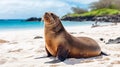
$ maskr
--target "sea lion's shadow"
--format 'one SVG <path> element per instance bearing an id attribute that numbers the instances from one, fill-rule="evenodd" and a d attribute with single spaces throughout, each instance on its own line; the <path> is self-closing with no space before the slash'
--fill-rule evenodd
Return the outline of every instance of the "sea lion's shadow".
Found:
<path id="1" fill-rule="evenodd" d="M 60 63 L 61 61 L 57 59 L 53 59 L 55 60 L 44 62 L 47 63 L 53 63 L 51 64 L 56 63 Z"/>
<path id="2" fill-rule="evenodd" d="M 97 60 L 103 58 L 103 56 L 96 56 L 98 57 L 85 58 L 69 58 L 64 61 L 63 62 L 63 63 L 71 65 L 83 63 L 85 63 L 96 62 L 93 60 Z M 55 60 L 44 62 L 47 63 L 53 64 L 56 63 L 60 63 L 61 61 L 60 60 L 53 58 L 55 57 L 50 57 L 50 59 L 54 59 Z"/>
<path id="3" fill-rule="evenodd" d="M 43 56 L 41 57 L 37 57 L 33 59 L 36 59 L 47 58 L 49 58 L 47 56 Z"/>
<path id="4" fill-rule="evenodd" d="M 96 62 L 93 60 L 97 60 L 103 58 L 103 56 L 96 56 L 98 57 L 85 58 L 71 58 L 63 62 L 66 64 L 72 65 L 76 64 L 80 64 L 85 63 Z"/>
<path id="5" fill-rule="evenodd" d="M 37 59 L 48 58 L 53 59 L 52 61 L 48 61 L 44 63 L 58 63 L 62 61 L 58 60 L 56 59 L 58 58 L 52 57 L 43 56 L 41 57 L 37 57 L 33 59 Z"/>

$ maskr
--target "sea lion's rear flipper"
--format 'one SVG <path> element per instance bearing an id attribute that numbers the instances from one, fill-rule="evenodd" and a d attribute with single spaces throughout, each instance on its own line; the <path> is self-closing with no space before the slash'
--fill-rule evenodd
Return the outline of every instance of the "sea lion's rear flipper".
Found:
<path id="1" fill-rule="evenodd" d="M 100 55 L 101 55 L 110 56 L 104 52 L 102 52 L 102 50 Z"/>
<path id="2" fill-rule="evenodd" d="M 64 46 L 59 45 L 59 47 L 57 49 L 57 56 L 60 61 L 64 61 L 68 56 L 69 53 L 68 50 L 63 47 Z"/>
<path id="3" fill-rule="evenodd" d="M 52 56 L 49 51 L 48 51 L 46 47 L 45 48 L 45 49 L 47 53 L 47 57 L 48 57 Z"/>

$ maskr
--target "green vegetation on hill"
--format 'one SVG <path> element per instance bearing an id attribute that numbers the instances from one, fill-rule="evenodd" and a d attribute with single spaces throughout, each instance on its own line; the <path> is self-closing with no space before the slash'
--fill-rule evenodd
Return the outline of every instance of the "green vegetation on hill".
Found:
<path id="1" fill-rule="evenodd" d="M 112 15 L 120 14 L 120 11 L 115 9 L 112 9 L 105 8 L 101 9 L 93 10 L 92 11 L 85 13 L 81 14 L 81 16 L 99 16 Z"/>
<path id="2" fill-rule="evenodd" d="M 74 12 L 72 13 L 70 13 L 64 16 L 63 15 L 63 19 L 65 17 L 73 17 L 86 16 L 102 16 L 111 15 L 115 15 L 120 14 L 120 0 L 101 0 L 93 2 L 92 2 L 89 7 L 91 10 L 92 11 L 86 11 L 88 10 L 78 7 L 73 7 L 70 9 Z"/>
<path id="3" fill-rule="evenodd" d="M 120 14 L 120 11 L 116 9 L 102 8 L 104 9 L 98 9 L 94 10 L 81 14 L 74 13 L 65 15 L 65 16 L 69 17 L 73 17 L 86 16 L 99 16 L 112 15 Z"/>

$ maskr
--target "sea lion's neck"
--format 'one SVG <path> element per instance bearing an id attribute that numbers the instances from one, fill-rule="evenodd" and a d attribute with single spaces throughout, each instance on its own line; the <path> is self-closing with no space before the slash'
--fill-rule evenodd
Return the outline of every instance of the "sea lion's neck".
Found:
<path id="1" fill-rule="evenodd" d="M 48 27 L 50 26 L 45 26 L 45 34 L 52 33 L 56 34 L 60 34 L 61 32 L 65 31 L 65 29 L 62 24 L 61 21 L 60 23 L 55 25 L 56 26 L 52 26 Z"/>

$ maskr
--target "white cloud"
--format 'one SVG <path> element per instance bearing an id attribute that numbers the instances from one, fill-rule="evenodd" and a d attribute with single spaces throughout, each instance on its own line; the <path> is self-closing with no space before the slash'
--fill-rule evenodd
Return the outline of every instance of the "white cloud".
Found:
<path id="1" fill-rule="evenodd" d="M 68 3 L 63 0 L 0 0 L 0 17 L 1 19 L 6 18 L 28 18 L 33 16 L 37 17 L 41 17 L 44 13 L 44 12 L 49 11 L 53 12 L 60 16 L 61 16 L 71 11 L 70 10 L 70 9 L 72 5 Z M 85 1 L 81 0 L 67 0 L 69 1 L 83 3 L 85 4 L 89 2 L 95 1 L 97 0 L 83 0 Z"/>
<path id="2" fill-rule="evenodd" d="M 42 16 L 44 12 L 49 11 L 55 12 L 56 13 L 61 16 L 62 15 L 71 10 L 68 8 L 70 8 L 69 4 L 56 0 L 1 0 L 0 3 L 0 18 L 24 18 L 34 16 L 40 17 Z"/>

